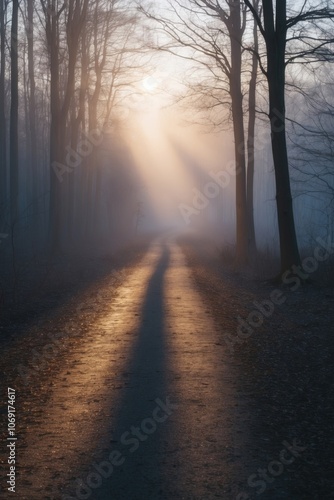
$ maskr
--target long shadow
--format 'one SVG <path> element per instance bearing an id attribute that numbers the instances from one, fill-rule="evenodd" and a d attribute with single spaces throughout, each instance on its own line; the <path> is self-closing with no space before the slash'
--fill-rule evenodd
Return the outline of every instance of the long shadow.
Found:
<path id="1" fill-rule="evenodd" d="M 113 473 L 94 494 L 94 499 L 106 500 L 111 498 L 129 500 L 153 498 L 159 492 L 162 482 L 162 477 L 159 462 L 161 463 L 163 450 L 163 439 L 167 434 L 168 420 L 158 422 L 153 419 L 154 411 L 158 405 L 156 401 L 166 402 L 167 393 L 166 368 L 166 353 L 164 323 L 165 314 L 164 307 L 164 274 L 168 267 L 170 255 L 168 246 L 164 245 L 158 262 L 148 285 L 145 300 L 143 304 L 140 324 L 137 339 L 134 344 L 132 354 L 123 374 L 124 380 L 123 394 L 118 402 L 119 409 L 111 431 L 111 449 L 118 450 L 122 455 L 123 464 L 114 468 Z M 161 421 L 165 413 L 162 409 L 155 413 Z"/>

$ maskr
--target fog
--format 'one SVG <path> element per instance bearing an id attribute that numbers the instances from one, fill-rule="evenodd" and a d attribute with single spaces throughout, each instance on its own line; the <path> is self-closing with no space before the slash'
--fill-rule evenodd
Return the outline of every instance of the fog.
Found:
<path id="1" fill-rule="evenodd" d="M 56 255 L 87 256 L 110 255 L 139 238 L 161 231 L 172 230 L 197 237 L 233 254 L 237 243 L 235 138 L 233 127 L 231 92 L 226 85 L 226 76 L 201 48 L 201 38 L 189 45 L 176 44 L 170 25 L 157 22 L 167 16 L 173 21 L 178 13 L 187 25 L 175 27 L 189 39 L 193 18 L 180 10 L 168 10 L 165 3 L 157 4 L 152 12 L 143 4 L 141 14 L 131 2 L 110 2 L 80 7 L 88 10 L 73 48 L 66 27 L 70 21 L 63 11 L 58 15 L 59 51 L 56 71 L 50 63 L 53 54 L 48 43 L 48 24 L 56 19 L 36 4 L 28 13 L 28 4 L 18 15 L 18 43 L 12 54 L 6 45 L 1 52 L 3 93 L 1 184 L 1 277 L 4 290 L 16 287 L 21 275 L 38 268 L 39 259 L 52 259 Z M 301 64 L 287 73 L 286 97 L 288 152 L 296 232 L 300 251 L 307 254 L 317 237 L 330 237 L 333 233 L 333 189 L 332 154 L 333 79 L 329 61 L 319 59 L 311 69 Z M 257 251 L 279 258 L 280 245 L 276 198 L 276 187 L 268 113 L 267 84 L 258 69 L 254 146 L 254 219 Z M 251 52 L 246 52 L 242 77 L 245 137 L 247 130 L 249 74 L 251 70 Z M 203 33 L 226 37 L 226 33 L 207 20 L 204 10 L 198 17 Z M 251 17 L 248 12 L 245 39 L 251 41 Z M 3 18 L 9 21 L 14 12 L 9 4 Z M 10 40 L 10 31 L 3 26 L 4 40 Z M 264 46 L 260 39 L 259 56 L 264 59 Z M 15 63 L 18 69 L 18 80 L 13 84 Z M 13 124 L 15 115 L 18 121 L 17 129 Z M 15 91 L 19 105 L 15 108 Z M 71 74 L 73 59 L 76 66 Z"/>

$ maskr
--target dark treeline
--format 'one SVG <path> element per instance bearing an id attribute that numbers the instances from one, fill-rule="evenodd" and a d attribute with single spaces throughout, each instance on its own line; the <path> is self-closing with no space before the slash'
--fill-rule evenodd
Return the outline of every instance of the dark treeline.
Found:
<path id="1" fill-rule="evenodd" d="M 71 0 L 63 2 L 44 0 L 13 1 L 1 0 L 0 7 L 1 40 L 0 93 L 0 222 L 2 263 L 17 263 L 21 259 L 47 253 L 52 254 L 71 248 L 95 247 L 102 246 L 112 248 L 125 241 L 133 230 L 137 201 L 138 180 L 133 167 L 133 161 L 119 131 L 120 103 L 133 92 L 133 87 L 145 63 L 143 54 L 140 28 L 136 13 L 127 1 L 103 0 L 89 1 Z"/>

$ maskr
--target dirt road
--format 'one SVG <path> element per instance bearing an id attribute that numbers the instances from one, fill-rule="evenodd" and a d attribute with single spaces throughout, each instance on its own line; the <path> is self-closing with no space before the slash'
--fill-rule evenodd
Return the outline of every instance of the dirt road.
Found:
<path id="1" fill-rule="evenodd" d="M 44 318 L 20 339 L 8 346 L 3 364 L 11 362 L 14 367 L 12 371 L 5 368 L 6 383 L 17 390 L 17 453 L 19 469 L 16 480 L 16 496 L 21 500 L 58 499 L 135 500 L 167 499 L 206 500 L 219 498 L 244 500 L 257 497 L 261 484 L 251 490 L 246 480 L 256 469 L 256 460 L 267 466 L 268 458 L 259 457 L 257 447 L 252 445 L 250 428 L 258 413 L 249 411 L 246 380 L 241 384 L 237 363 L 222 340 L 224 333 L 217 325 L 194 284 L 190 269 L 180 247 L 171 236 L 154 240 L 140 263 L 123 275 L 116 290 L 113 278 L 108 278 L 90 291 L 88 302 L 81 297 L 52 316 Z M 274 470 L 268 481 L 262 479 L 261 499 L 292 498 L 282 482 L 276 491 L 272 484 L 284 472 Z M 11 498 L 6 490 L 2 490 L 1 498 Z M 231 310 L 238 307 L 231 296 Z M 296 456 L 289 454 L 293 459 L 284 469 L 289 469 Z M 21 355 L 20 364 L 16 358 L 19 351 Z"/>

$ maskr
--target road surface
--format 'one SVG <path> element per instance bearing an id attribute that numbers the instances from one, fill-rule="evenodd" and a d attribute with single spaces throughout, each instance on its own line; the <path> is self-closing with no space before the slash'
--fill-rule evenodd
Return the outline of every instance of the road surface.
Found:
<path id="1" fill-rule="evenodd" d="M 35 407 L 27 399 L 25 408 L 30 417 L 21 430 L 22 445 L 19 449 L 19 473 L 17 488 L 20 499 L 58 499 L 79 498 L 127 500 L 162 499 L 199 499 L 232 498 L 231 489 L 238 480 L 238 461 L 244 452 L 246 436 L 242 421 L 236 422 L 235 410 L 238 405 L 233 368 L 221 345 L 221 335 L 194 285 L 182 251 L 173 237 L 155 240 L 138 266 L 126 277 L 112 297 L 108 299 L 108 288 L 113 284 L 106 281 L 98 291 L 104 302 L 102 310 L 97 314 L 84 306 L 74 308 L 70 323 L 75 325 L 77 339 L 52 357 L 51 347 L 50 363 L 43 357 L 35 363 L 36 369 L 18 389 L 21 399 L 25 391 L 31 392 Z M 32 388 L 47 371 L 43 398 Z M 84 334 L 80 330 L 82 314 L 94 316 Z M 58 344 L 49 334 L 49 344 Z"/>

